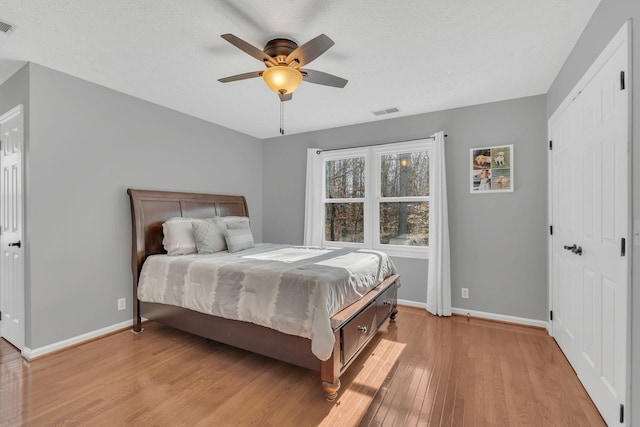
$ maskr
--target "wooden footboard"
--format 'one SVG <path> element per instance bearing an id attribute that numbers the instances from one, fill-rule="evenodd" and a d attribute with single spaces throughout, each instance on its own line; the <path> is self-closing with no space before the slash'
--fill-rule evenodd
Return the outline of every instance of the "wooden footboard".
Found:
<path id="1" fill-rule="evenodd" d="M 134 331 L 140 332 L 142 317 L 207 338 L 319 372 L 327 400 L 335 401 L 340 384 L 340 377 L 375 334 L 382 323 L 397 313 L 397 300 L 398 274 L 388 277 L 360 300 L 333 316 L 330 322 L 336 338 L 332 355 L 327 361 L 321 361 L 311 352 L 311 340 L 283 333 L 255 324 L 217 317 L 174 306 L 155 303 L 140 302 L 137 297 L 138 278 L 144 261 L 149 255 L 163 253 L 162 240 L 162 223 L 173 217 L 209 218 L 215 216 L 249 216 L 244 196 L 217 195 L 139 190 L 129 189 L 132 215 L 132 255 Z"/>

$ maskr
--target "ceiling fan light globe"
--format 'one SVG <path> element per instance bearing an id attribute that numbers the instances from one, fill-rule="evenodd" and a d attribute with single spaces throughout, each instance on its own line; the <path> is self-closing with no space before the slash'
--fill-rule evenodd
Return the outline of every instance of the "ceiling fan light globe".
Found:
<path id="1" fill-rule="evenodd" d="M 280 65 L 268 68 L 264 71 L 262 77 L 269 88 L 273 91 L 279 94 L 289 94 L 295 91 L 299 86 L 302 81 L 303 77 L 300 71 L 285 65 L 285 66 Z"/>

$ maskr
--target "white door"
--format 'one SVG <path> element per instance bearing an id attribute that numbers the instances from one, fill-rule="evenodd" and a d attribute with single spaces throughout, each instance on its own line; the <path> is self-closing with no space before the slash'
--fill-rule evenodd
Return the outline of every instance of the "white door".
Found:
<path id="1" fill-rule="evenodd" d="M 629 143 L 628 126 L 629 104 L 627 39 L 625 26 L 622 39 L 615 38 L 596 63 L 594 69 L 570 103 L 550 120 L 551 158 L 551 211 L 553 228 L 551 262 L 552 331 L 555 338 L 608 425 L 621 425 L 621 406 L 627 402 L 628 361 L 627 332 L 629 315 L 627 306 L 629 245 Z"/>
<path id="2" fill-rule="evenodd" d="M 1 315 L 0 326 L 0 335 L 22 351 L 24 344 L 24 292 L 23 261 L 23 225 L 22 158 L 24 133 L 23 126 L 23 106 L 19 106 L 0 117 L 0 186 L 1 190 L 0 205 L 0 308 Z"/>

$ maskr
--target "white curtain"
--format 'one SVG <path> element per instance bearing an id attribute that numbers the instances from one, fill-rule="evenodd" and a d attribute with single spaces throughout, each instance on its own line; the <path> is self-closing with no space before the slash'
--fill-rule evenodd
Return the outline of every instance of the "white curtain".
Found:
<path id="1" fill-rule="evenodd" d="M 310 147 L 307 151 L 306 195 L 305 206 L 304 245 L 313 246 L 320 246 L 322 242 L 322 228 L 317 226 L 320 222 L 319 217 L 322 212 L 322 208 L 321 197 L 317 197 L 322 194 L 322 164 L 318 153 L 319 149 Z"/>
<path id="2" fill-rule="evenodd" d="M 450 249 L 446 181 L 444 138 L 444 132 L 439 132 L 433 135 L 434 143 L 431 152 L 430 166 L 432 170 L 430 203 L 429 258 L 426 308 L 430 313 L 441 316 L 451 316 L 451 290 Z"/>

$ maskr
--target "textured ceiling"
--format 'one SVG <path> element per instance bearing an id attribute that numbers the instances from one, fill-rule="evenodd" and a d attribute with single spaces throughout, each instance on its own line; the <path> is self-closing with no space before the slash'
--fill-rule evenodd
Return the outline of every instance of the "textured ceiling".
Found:
<path id="1" fill-rule="evenodd" d="M 17 26 L 10 34 L 0 33 L 0 83 L 5 80 L 28 60 L 259 138 L 277 137 L 279 126 L 279 98 L 259 79 L 222 84 L 217 78 L 265 68 L 262 64 L 219 37 L 229 32 L 260 48 L 271 38 L 287 37 L 301 44 L 324 32 L 336 44 L 308 67 L 350 80 L 344 90 L 304 82 L 285 106 L 285 129 L 290 134 L 546 93 L 550 85 L 600 0 L 406 0 L 399 2 L 384 1 L 252 0 L 134 0 L 0 0 L 0 18 Z M 396 107 L 401 111 L 392 115 L 374 116 L 372 111 Z"/>

